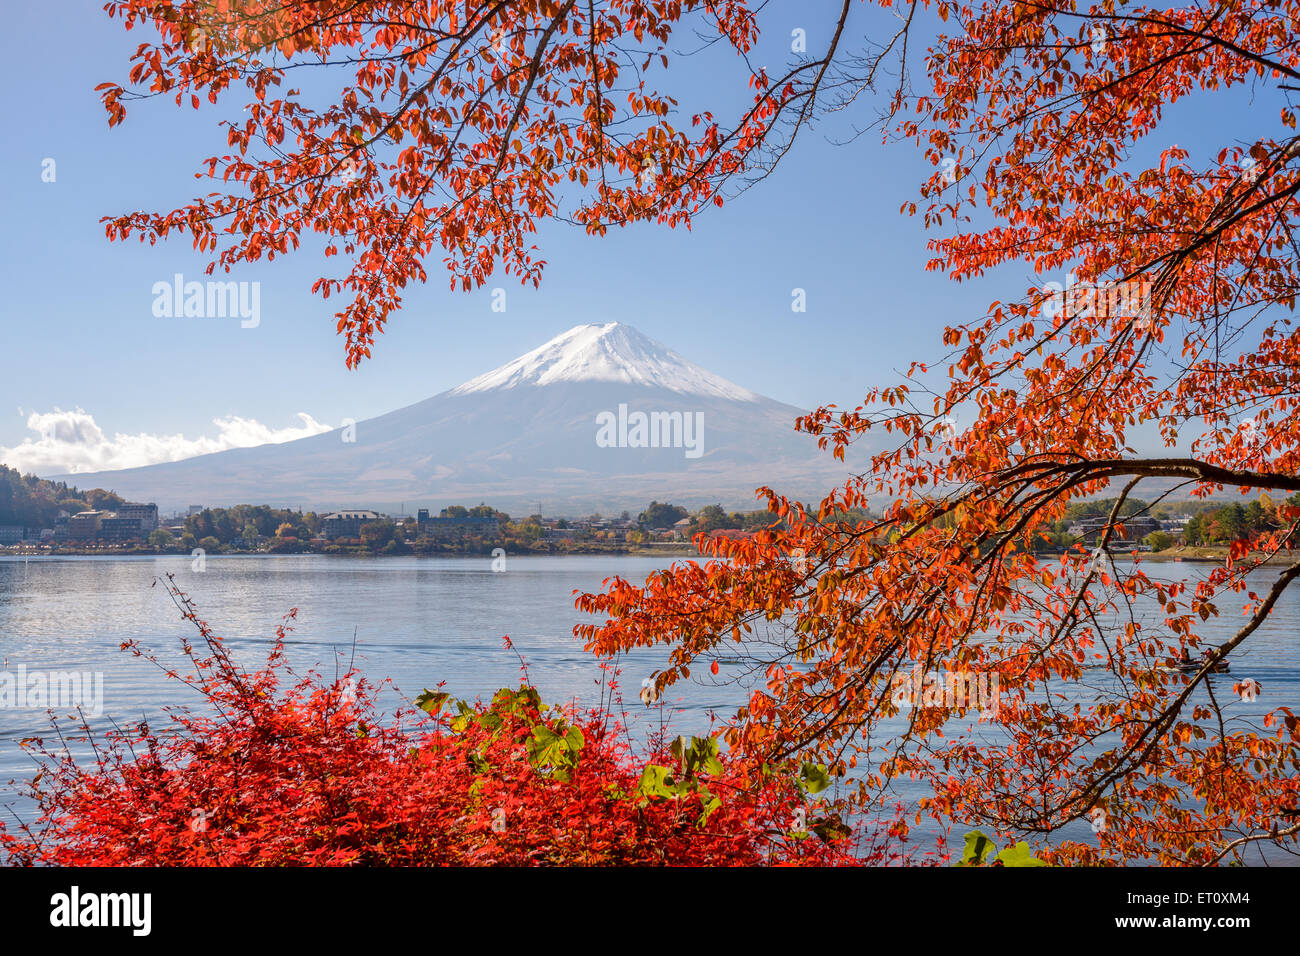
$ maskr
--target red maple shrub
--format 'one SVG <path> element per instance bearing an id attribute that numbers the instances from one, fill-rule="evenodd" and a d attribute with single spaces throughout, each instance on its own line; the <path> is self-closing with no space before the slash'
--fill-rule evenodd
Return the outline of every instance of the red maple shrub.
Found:
<path id="1" fill-rule="evenodd" d="M 41 738 L 23 742 L 41 754 L 45 769 L 31 784 L 41 815 L 15 832 L 0 827 L 0 856 L 10 863 L 45 865 L 577 865 L 646 864 L 715 865 L 883 863 L 904 859 L 902 833 L 885 827 L 854 834 L 833 814 L 830 804 L 811 798 L 830 781 L 812 764 L 795 773 L 745 766 L 719 753 L 717 737 L 656 739 L 645 763 L 635 760 L 627 730 L 606 710 L 563 710 L 546 706 L 532 687 L 499 691 L 488 704 L 451 701 L 448 694 L 429 691 L 385 722 L 376 713 L 375 688 L 353 673 L 329 682 L 314 672 L 286 681 L 283 642 L 296 610 L 285 617 L 265 666 L 247 673 L 170 579 L 165 582 L 183 615 L 197 626 L 202 642 L 182 646 L 195 672 L 168 676 L 187 682 L 205 696 L 211 712 L 171 711 L 172 726 L 162 731 L 141 722 L 94 740 L 94 760 L 86 767 Z M 157 657 L 131 642 L 122 647 L 157 663 Z"/>

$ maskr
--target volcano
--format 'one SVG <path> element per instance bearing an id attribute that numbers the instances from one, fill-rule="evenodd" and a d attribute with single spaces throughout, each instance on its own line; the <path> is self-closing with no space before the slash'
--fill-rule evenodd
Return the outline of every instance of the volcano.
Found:
<path id="1" fill-rule="evenodd" d="M 131 500 L 155 501 L 165 510 L 194 502 L 216 507 L 242 503 L 321 509 L 347 507 L 394 509 L 401 503 L 432 508 L 484 502 L 512 513 L 531 514 L 540 503 L 548 516 L 643 509 L 652 499 L 693 507 L 717 502 L 730 509 L 756 509 L 754 490 L 762 484 L 794 497 L 819 499 L 849 475 L 849 467 L 817 449 L 814 437 L 794 431 L 794 420 L 806 411 L 768 398 L 711 373 L 626 324 L 611 322 L 574 327 L 513 361 L 421 402 L 351 425 L 296 441 L 237 449 L 139 468 L 58 477 L 83 488 L 106 487 Z"/>

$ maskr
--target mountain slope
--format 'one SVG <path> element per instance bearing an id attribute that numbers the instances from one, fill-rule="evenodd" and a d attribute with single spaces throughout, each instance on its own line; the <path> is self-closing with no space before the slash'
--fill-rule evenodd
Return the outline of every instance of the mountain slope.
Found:
<path id="1" fill-rule="evenodd" d="M 577 326 L 507 364 L 429 399 L 356 424 L 352 431 L 338 430 L 291 442 L 239 449 L 136 469 L 69 476 L 81 487 L 104 486 L 133 499 L 156 501 L 165 509 L 191 503 L 222 505 L 242 502 L 322 508 L 344 507 L 409 508 L 484 501 L 508 511 L 531 512 L 540 504 L 549 515 L 640 509 L 653 498 L 693 506 L 718 501 L 729 507 L 755 507 L 754 489 L 763 484 L 803 497 L 820 497 L 849 471 L 792 426 L 801 410 L 753 393 L 704 369 L 622 323 Z"/>

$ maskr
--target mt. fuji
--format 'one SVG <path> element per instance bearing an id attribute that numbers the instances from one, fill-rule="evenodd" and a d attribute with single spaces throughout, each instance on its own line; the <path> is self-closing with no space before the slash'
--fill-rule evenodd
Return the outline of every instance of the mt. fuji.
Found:
<path id="1" fill-rule="evenodd" d="M 625 324 L 612 322 L 574 327 L 511 362 L 416 404 L 340 429 L 286 443 L 241 448 L 148 467 L 59 477 L 83 488 L 106 487 L 132 500 L 155 501 L 165 510 L 197 501 L 213 507 L 243 503 L 323 509 L 344 507 L 395 508 L 399 503 L 432 508 L 484 502 L 512 513 L 532 513 L 540 502 L 547 515 L 568 515 L 641 509 L 653 499 L 694 507 L 717 502 L 729 508 L 755 509 L 754 489 L 765 484 L 792 496 L 818 499 L 849 474 L 849 467 L 817 449 L 814 437 L 794 431 L 793 422 L 804 411 L 747 390 L 695 364 Z"/>

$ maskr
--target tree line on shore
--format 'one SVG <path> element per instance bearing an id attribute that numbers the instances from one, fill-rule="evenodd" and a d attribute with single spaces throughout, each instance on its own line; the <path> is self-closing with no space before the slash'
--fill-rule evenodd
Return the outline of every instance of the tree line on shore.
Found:
<path id="1" fill-rule="evenodd" d="M 653 541 L 725 531 L 745 533 L 773 526 L 776 519 L 768 512 L 728 512 L 719 504 L 707 505 L 693 512 L 672 503 L 654 501 L 634 518 L 627 512 L 608 522 L 599 513 L 585 518 L 548 519 L 537 513 L 516 520 L 510 514 L 485 504 L 469 507 L 456 504 L 440 510 L 440 519 L 495 518 L 497 531 L 484 531 L 481 525 L 449 523 L 433 535 L 413 517 L 385 518 L 361 524 L 357 537 L 338 537 L 324 542 L 325 517 L 322 513 L 243 504 L 227 508 L 206 508 L 185 518 L 183 531 L 177 534 L 166 528 L 156 529 L 135 550 L 188 551 L 199 548 L 209 553 L 240 551 L 400 554 L 487 553 L 500 546 L 512 553 L 551 553 L 587 550 L 618 550 L 646 545 Z M 690 522 L 686 528 L 673 530 L 684 518 Z"/>
<path id="2" fill-rule="evenodd" d="M 17 470 L 0 464 L 0 525 L 40 528 L 52 527 L 60 512 L 75 513 L 88 510 L 114 510 L 126 502 L 121 496 L 101 488 L 82 490 L 66 483 L 39 478 L 33 474 L 23 475 Z"/>
<path id="3" fill-rule="evenodd" d="M 1286 526 L 1287 522 L 1282 513 L 1283 508 L 1300 506 L 1300 494 L 1293 495 L 1281 502 L 1275 502 L 1264 493 L 1256 499 L 1246 503 L 1209 500 L 1183 500 L 1152 503 L 1139 499 L 1128 499 L 1121 504 L 1118 514 L 1119 520 L 1147 514 L 1164 526 L 1142 537 L 1141 542 L 1158 551 L 1181 545 L 1192 546 L 1222 546 L 1238 540 L 1252 540 Z M 1066 510 L 1064 517 L 1055 523 L 1044 544 L 1044 549 L 1065 549 L 1080 542 L 1079 536 L 1070 531 L 1071 526 L 1086 519 L 1108 518 L 1117 499 L 1105 498 L 1072 503 Z M 1172 525 L 1178 518 L 1189 518 L 1181 528 Z"/>

